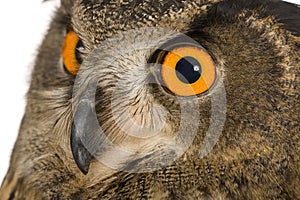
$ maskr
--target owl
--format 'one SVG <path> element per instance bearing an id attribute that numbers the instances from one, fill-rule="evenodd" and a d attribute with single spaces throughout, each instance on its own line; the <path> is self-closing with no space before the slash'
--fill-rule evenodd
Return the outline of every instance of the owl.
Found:
<path id="1" fill-rule="evenodd" d="M 134 0 L 62 0 L 55 14 L 36 58 L 28 93 L 26 110 L 12 154 L 9 168 L 0 190 L 0 200 L 31 199 L 296 199 L 300 197 L 300 125 L 299 121 L 300 111 L 300 7 L 294 4 L 276 0 L 190 0 L 178 1 L 148 0 L 144 1 Z"/>

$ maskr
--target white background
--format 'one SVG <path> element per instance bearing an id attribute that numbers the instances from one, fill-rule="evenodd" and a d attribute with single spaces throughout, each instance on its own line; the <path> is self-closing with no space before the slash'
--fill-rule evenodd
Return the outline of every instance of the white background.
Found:
<path id="1" fill-rule="evenodd" d="M 1 2 L 0 13 L 0 23 L 1 27 L 0 36 L 0 59 L 1 63 L 0 72 L 0 90 L 1 94 L 0 99 L 0 185 L 8 167 L 10 154 L 17 135 L 20 123 L 24 112 L 25 102 L 25 96 L 30 80 L 30 72 L 39 43 L 40 44 L 55 9 L 59 4 L 59 0 L 52 0 L 43 4 L 41 0 L 33 0 L 29 1 L 19 0 L 14 1 L 5 1 Z M 290 0 L 290 2 L 294 2 L 300 4 L 300 0 Z"/>

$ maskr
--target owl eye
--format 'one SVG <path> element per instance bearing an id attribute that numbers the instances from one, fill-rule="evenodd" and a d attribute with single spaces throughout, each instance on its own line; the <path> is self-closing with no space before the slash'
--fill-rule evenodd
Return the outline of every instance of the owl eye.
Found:
<path id="1" fill-rule="evenodd" d="M 180 96 L 189 96 L 198 95 L 203 93 L 209 90 L 213 84 L 216 78 L 216 69 L 213 61 L 210 55 L 203 49 L 193 46 L 181 46 L 183 47 L 178 47 L 170 51 L 166 52 L 161 61 L 162 66 L 160 71 L 162 79 L 168 89 L 173 93 Z"/>
<path id="2" fill-rule="evenodd" d="M 79 69 L 82 60 L 78 51 L 82 46 L 82 43 L 80 39 L 77 34 L 73 31 L 69 31 L 66 36 L 63 44 L 62 53 L 63 61 L 65 69 L 70 73 L 74 75 L 76 75 Z"/>

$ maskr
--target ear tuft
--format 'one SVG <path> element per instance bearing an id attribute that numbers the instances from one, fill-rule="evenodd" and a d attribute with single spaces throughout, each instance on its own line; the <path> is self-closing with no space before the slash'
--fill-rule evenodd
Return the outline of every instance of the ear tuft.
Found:
<path id="1" fill-rule="evenodd" d="M 73 0 L 61 0 L 61 5 L 64 11 L 68 14 L 70 14 L 75 1 Z"/>

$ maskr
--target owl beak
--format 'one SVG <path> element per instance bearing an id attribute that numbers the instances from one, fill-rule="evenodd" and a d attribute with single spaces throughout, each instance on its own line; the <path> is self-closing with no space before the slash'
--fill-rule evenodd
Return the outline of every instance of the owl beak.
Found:
<path id="1" fill-rule="evenodd" d="M 91 104 L 87 101 L 80 101 L 80 102 L 75 113 L 74 118 L 71 129 L 71 136 L 70 141 L 72 154 L 75 161 L 78 167 L 82 173 L 86 175 L 88 173 L 90 164 L 93 158 L 91 151 L 91 145 L 89 145 L 89 141 L 91 141 L 87 139 L 91 139 L 94 137 L 92 137 L 94 133 L 93 122 L 91 125 L 93 115 L 95 115 L 95 112 L 93 112 L 93 108 Z"/>

